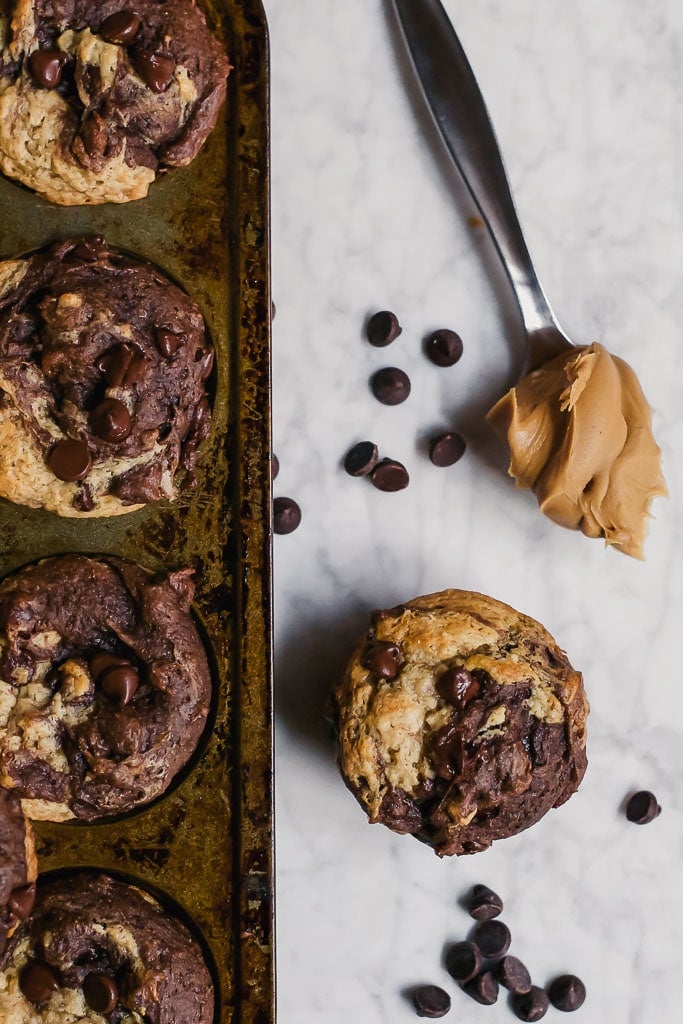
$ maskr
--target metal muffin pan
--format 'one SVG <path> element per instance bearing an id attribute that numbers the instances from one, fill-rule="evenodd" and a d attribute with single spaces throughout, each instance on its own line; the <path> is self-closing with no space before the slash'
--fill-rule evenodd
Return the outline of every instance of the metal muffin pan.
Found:
<path id="1" fill-rule="evenodd" d="M 195 612 L 207 649 L 215 691 L 214 725 L 181 780 L 151 805 L 116 820 L 95 825 L 36 823 L 40 872 L 85 868 L 110 872 L 169 900 L 200 933 L 216 978 L 216 1024 L 267 1024 L 274 1021 L 271 616 L 270 347 L 268 76 L 267 28 L 261 0 L 198 0 L 225 44 L 234 68 L 229 80 L 227 109 L 202 152 L 190 167 L 174 171 L 152 185 L 148 198 L 120 206 L 62 208 L 47 203 L 20 186 L 0 178 L 0 258 L 14 257 L 72 235 L 103 234 L 107 241 L 159 266 L 199 303 L 217 352 L 212 430 L 198 461 L 196 487 L 175 503 L 157 503 L 141 511 L 111 519 L 75 521 L 0 501 L 0 577 L 43 557 L 68 552 L 121 555 L 154 572 L 189 566 L 195 569 Z"/>

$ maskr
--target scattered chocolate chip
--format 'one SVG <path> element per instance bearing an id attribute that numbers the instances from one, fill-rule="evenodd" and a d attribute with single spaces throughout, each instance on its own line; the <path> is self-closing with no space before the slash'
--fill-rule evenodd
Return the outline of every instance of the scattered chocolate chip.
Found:
<path id="1" fill-rule="evenodd" d="M 471 981 L 466 983 L 462 987 L 464 992 L 480 1004 L 485 1005 L 491 1005 L 495 1004 L 498 998 L 499 990 L 499 984 L 492 971 L 488 970 L 481 973 Z"/>
<path id="2" fill-rule="evenodd" d="M 134 11 L 126 9 L 112 14 L 105 18 L 101 23 L 99 33 L 107 42 L 119 45 L 126 46 L 133 42 L 141 26 L 141 19 Z"/>
<path id="3" fill-rule="evenodd" d="M 392 493 L 405 489 L 409 483 L 409 475 L 407 470 L 403 464 L 395 460 L 389 459 L 383 459 L 377 465 L 372 472 L 371 477 L 372 484 L 378 489 L 384 492 Z"/>
<path id="4" fill-rule="evenodd" d="M 463 344 L 461 338 L 454 332 L 448 329 L 441 329 L 431 334 L 427 339 L 425 345 L 425 350 L 428 357 L 434 364 L 440 367 L 449 367 L 458 362 L 463 353 Z"/>
<path id="5" fill-rule="evenodd" d="M 49 467 L 57 478 L 66 482 L 77 482 L 83 480 L 89 472 L 92 466 L 92 462 L 89 450 L 85 442 L 68 438 L 60 441 L 53 447 L 48 457 Z"/>
<path id="6" fill-rule="evenodd" d="M 116 398 L 106 398 L 90 413 L 89 422 L 91 429 L 96 436 L 109 443 L 118 443 L 124 440 L 130 435 L 132 427 L 132 418 L 125 404 Z"/>
<path id="7" fill-rule="evenodd" d="M 271 458 L 271 479 L 274 481 L 277 477 L 279 473 L 280 466 L 279 465 L 279 461 L 276 455 L 272 453 Z"/>
<path id="8" fill-rule="evenodd" d="M 586 989 L 584 983 L 575 975 L 564 975 L 556 978 L 549 986 L 548 993 L 550 1001 L 555 1008 L 564 1012 L 573 1012 L 582 1006 L 586 998 Z"/>
<path id="9" fill-rule="evenodd" d="M 361 659 L 361 665 L 376 675 L 390 681 L 398 676 L 403 659 L 402 649 L 399 644 L 385 641 L 374 641 L 368 647 Z"/>
<path id="10" fill-rule="evenodd" d="M 466 442 L 460 435 L 454 432 L 446 432 L 431 439 L 429 453 L 430 460 L 435 466 L 445 468 L 456 464 L 462 457 L 466 449 Z"/>
<path id="11" fill-rule="evenodd" d="M 652 822 L 661 812 L 661 808 L 654 794 L 648 791 L 641 791 L 634 794 L 629 800 L 626 809 L 626 817 L 630 822 L 638 824 L 646 824 Z"/>
<path id="12" fill-rule="evenodd" d="M 404 371 L 395 367 L 385 367 L 375 372 L 370 381 L 371 390 L 378 401 L 387 406 L 395 406 L 404 402 L 409 396 L 411 389 L 410 379 Z"/>
<path id="13" fill-rule="evenodd" d="M 549 1001 L 548 996 L 544 990 L 537 986 L 532 986 L 527 993 L 514 995 L 512 1002 L 512 1006 L 515 1014 L 520 1020 L 527 1022 L 535 1022 L 541 1020 L 546 1014 L 549 1007 Z"/>
<path id="14" fill-rule="evenodd" d="M 463 667 L 447 669 L 439 678 L 436 684 L 436 691 L 442 699 L 454 705 L 463 706 L 476 696 L 480 689 L 480 684 L 471 674 L 468 670 Z M 481 921 L 485 918 L 477 918 Z"/>
<path id="15" fill-rule="evenodd" d="M 366 331 L 367 338 L 371 345 L 378 347 L 385 347 L 395 340 L 402 333 L 402 329 L 395 314 L 389 311 L 380 311 L 372 316 L 367 324 Z"/>
<path id="16" fill-rule="evenodd" d="M 139 676 L 135 667 L 131 665 L 125 666 L 114 666 L 104 670 L 99 677 L 98 683 L 104 693 L 108 698 L 122 706 L 128 705 L 139 688 Z"/>
<path id="17" fill-rule="evenodd" d="M 48 1000 L 53 993 L 59 990 L 59 982 L 54 972 L 50 966 L 40 960 L 30 960 L 22 970 L 19 977 L 19 986 L 26 999 L 34 1005 L 38 1006 Z"/>
<path id="18" fill-rule="evenodd" d="M 344 468 L 349 475 L 356 477 L 368 476 L 374 469 L 378 462 L 378 448 L 374 443 L 367 441 L 357 444 L 349 450 L 344 461 Z"/>
<path id="19" fill-rule="evenodd" d="M 472 940 L 478 947 L 483 956 L 490 959 L 499 959 L 507 953 L 511 942 L 510 931 L 504 923 L 497 920 L 487 920 L 477 925 L 472 934 Z"/>
<path id="20" fill-rule="evenodd" d="M 172 57 L 159 53 L 151 53 L 141 50 L 134 50 L 132 56 L 132 61 L 136 71 L 145 83 L 153 92 L 162 93 L 167 89 L 173 79 L 175 68 L 175 62 Z"/>
<path id="21" fill-rule="evenodd" d="M 459 942 L 451 945 L 446 954 L 445 965 L 448 972 L 458 982 L 465 983 L 470 981 L 479 974 L 482 964 L 482 959 L 479 949 L 473 942 Z"/>
<path id="22" fill-rule="evenodd" d="M 111 653 L 102 651 L 94 654 L 88 659 L 88 666 L 93 679 L 97 681 L 103 673 L 112 668 L 128 667 L 132 666 L 130 660 Z"/>
<path id="23" fill-rule="evenodd" d="M 430 985 L 418 987 L 413 993 L 413 1002 L 418 1016 L 429 1018 L 440 1018 L 446 1015 L 451 1007 L 451 998 L 441 987 Z"/>
<path id="24" fill-rule="evenodd" d="M 148 361 L 143 352 L 138 347 L 126 343 L 122 343 L 102 354 L 98 359 L 96 363 L 97 368 L 103 373 L 108 387 L 114 387 L 129 386 L 137 382 L 143 375 Z"/>
<path id="25" fill-rule="evenodd" d="M 60 84 L 64 68 L 68 60 L 68 55 L 60 50 L 34 50 L 28 58 L 28 66 L 32 77 L 41 88 L 54 89 Z"/>
<path id="26" fill-rule="evenodd" d="M 512 993 L 519 995 L 525 994 L 531 991 L 532 987 L 530 974 L 525 966 L 520 960 L 513 956 L 507 955 L 500 960 L 497 966 L 496 972 L 499 982 Z"/>
<path id="27" fill-rule="evenodd" d="M 495 892 L 485 885 L 477 884 L 472 889 L 469 911 L 470 916 L 478 921 L 485 922 L 499 916 L 503 909 L 503 901 Z"/>
<path id="28" fill-rule="evenodd" d="M 114 1010 L 118 1002 L 118 988 L 113 978 L 106 974 L 97 972 L 88 974 L 83 983 L 83 991 L 86 1002 L 91 1009 L 97 1013 L 108 1014 Z"/>
<path id="29" fill-rule="evenodd" d="M 155 342 L 161 353 L 166 359 L 172 359 L 181 346 L 185 337 L 182 333 L 178 333 L 162 328 L 158 328 L 155 332 Z"/>
<path id="30" fill-rule="evenodd" d="M 302 515 L 300 507 L 293 499 L 286 497 L 280 497 L 275 499 L 273 506 L 273 528 L 275 533 L 283 535 L 289 534 L 298 528 L 301 522 Z"/>
<path id="31" fill-rule="evenodd" d="M 35 903 L 36 891 L 36 887 L 34 883 L 14 889 L 10 895 L 8 902 L 9 909 L 20 921 L 27 921 Z"/>

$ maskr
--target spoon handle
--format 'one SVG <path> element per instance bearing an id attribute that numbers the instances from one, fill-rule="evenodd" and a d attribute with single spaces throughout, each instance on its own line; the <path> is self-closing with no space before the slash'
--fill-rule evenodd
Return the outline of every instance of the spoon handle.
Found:
<path id="1" fill-rule="evenodd" d="M 512 197 L 497 139 L 481 92 L 461 44 L 441 3 L 437 0 L 391 0 L 424 95 L 444 142 L 487 226 L 514 290 L 529 339 L 532 363 L 538 366 L 542 355 L 554 354 L 571 344 L 559 327 L 533 266 Z"/>

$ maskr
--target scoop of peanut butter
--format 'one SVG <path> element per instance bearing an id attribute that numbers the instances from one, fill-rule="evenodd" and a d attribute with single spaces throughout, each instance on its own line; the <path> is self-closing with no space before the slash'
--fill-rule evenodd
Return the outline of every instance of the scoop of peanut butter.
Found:
<path id="1" fill-rule="evenodd" d="M 571 348 L 527 375 L 490 410 L 487 419 L 497 434 L 508 443 L 511 455 L 509 474 L 516 478 L 518 486 L 532 489 L 542 512 L 559 525 L 582 531 L 588 537 L 604 537 L 607 544 L 641 560 L 652 498 L 668 494 L 661 469 L 661 453 L 653 435 L 651 425 L 652 412 L 633 370 L 622 360 L 610 354 L 599 343 L 587 347 Z"/>

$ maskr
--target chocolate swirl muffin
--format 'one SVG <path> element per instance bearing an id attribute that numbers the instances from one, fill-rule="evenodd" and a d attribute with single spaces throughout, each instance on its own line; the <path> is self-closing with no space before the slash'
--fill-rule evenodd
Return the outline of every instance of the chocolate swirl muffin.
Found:
<path id="1" fill-rule="evenodd" d="M 54 203 L 66 205 L 120 203 L 144 197 L 159 171 L 191 163 L 216 123 L 225 95 L 230 63 L 193 0 L 137 0 L 131 7 L 119 0 L 0 0 L 0 169 Z"/>
<path id="2" fill-rule="evenodd" d="M 166 578 L 152 577 L 137 565 L 115 558 L 93 559 L 80 555 L 51 557 L 24 569 L 0 583 L 0 782 L 21 796 L 26 814 L 33 819 L 92 821 L 132 810 L 161 795 L 195 751 L 207 719 L 212 687 L 205 652 L 189 613 L 193 590 L 190 570 L 176 571 Z"/>
<path id="3" fill-rule="evenodd" d="M 99 237 L 68 240 L 25 258 L 0 262 L 0 497 L 69 517 L 112 516 L 134 510 L 153 500 L 177 497 L 178 488 L 191 482 L 197 447 L 210 431 L 211 410 L 205 384 L 213 367 L 214 351 L 206 336 L 203 316 L 187 295 L 155 268 L 111 248 Z"/>
<path id="4" fill-rule="evenodd" d="M 581 677 L 542 625 L 490 597 L 458 590 L 418 598 L 399 608 L 374 613 L 372 630 L 359 642 L 333 698 L 339 733 L 340 765 L 345 780 L 373 822 L 381 822 L 396 832 L 413 834 L 441 855 L 476 853 L 496 840 L 518 833 L 567 800 L 577 788 L 586 770 L 586 719 L 588 708 Z"/>
<path id="5" fill-rule="evenodd" d="M 0 1019 L 8 1024 L 203 1024 L 212 1023 L 215 997 L 211 977 L 197 942 L 181 922 L 165 912 L 149 894 L 108 876 L 83 873 L 56 879 L 41 879 L 31 920 L 17 934 L 0 962 Z"/>
<path id="6" fill-rule="evenodd" d="M 7 790 L 0 788 L 0 958 L 5 952 L 9 941 L 21 923 L 27 921 L 34 905 L 37 868 L 33 832 L 29 822 L 25 819 L 19 797 Z"/>

